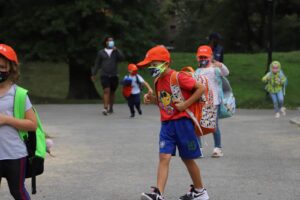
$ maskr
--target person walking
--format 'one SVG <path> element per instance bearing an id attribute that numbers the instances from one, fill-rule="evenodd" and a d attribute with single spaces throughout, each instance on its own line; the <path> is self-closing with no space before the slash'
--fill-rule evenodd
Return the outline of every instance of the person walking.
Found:
<path id="1" fill-rule="evenodd" d="M 262 79 L 263 83 L 267 83 L 265 88 L 270 95 L 271 98 L 273 103 L 275 114 L 275 118 L 280 118 L 280 111 L 284 117 L 286 114 L 286 108 L 283 106 L 284 102 L 285 88 L 287 81 L 287 79 L 282 70 L 280 62 L 276 61 L 273 61 L 270 65 L 270 70 Z"/>
<path id="2" fill-rule="evenodd" d="M 91 73 L 92 74 L 91 78 L 94 82 L 95 81 L 95 77 L 99 69 L 101 69 L 100 76 L 101 83 L 103 90 L 103 109 L 102 111 L 103 115 L 113 114 L 113 106 L 115 99 L 115 93 L 119 83 L 118 72 L 118 62 L 122 61 L 124 59 L 124 55 L 122 53 L 115 45 L 114 39 L 111 37 L 106 37 L 104 41 L 105 48 L 100 50 L 97 55 L 96 59 L 95 64 L 92 68 Z"/>
<path id="3" fill-rule="evenodd" d="M 129 74 L 125 76 L 122 82 L 123 86 L 124 86 L 130 85 L 130 96 L 126 97 L 130 111 L 131 114 L 130 117 L 133 118 L 135 117 L 135 111 L 134 107 L 136 108 L 140 116 L 141 114 L 142 116 L 141 103 L 140 96 L 142 87 L 144 86 L 147 88 L 148 92 L 149 93 L 153 93 L 153 91 L 149 84 L 144 80 L 142 76 L 138 74 L 138 69 L 136 65 L 134 64 L 129 64 L 128 66 L 128 70 Z"/>
<path id="4" fill-rule="evenodd" d="M 177 146 L 179 154 L 189 173 L 193 183 L 189 191 L 178 199 L 183 200 L 189 199 L 192 200 L 209 200 L 208 192 L 204 188 L 199 168 L 194 159 L 200 157 L 201 153 L 194 127 L 194 124 L 185 110 L 191 106 L 195 102 L 199 99 L 204 91 L 204 86 L 199 83 L 189 75 L 182 73 L 178 74 L 178 80 L 182 93 L 186 100 L 182 102 L 177 99 L 172 99 L 172 91 L 170 85 L 171 74 L 176 72 L 170 68 L 171 59 L 168 50 L 162 46 L 157 46 L 150 49 L 147 53 L 145 59 L 137 64 L 140 67 L 147 67 L 151 74 L 151 76 L 155 78 L 155 95 L 151 93 L 144 94 L 144 103 L 147 104 L 153 103 L 158 105 L 160 111 L 161 125 L 159 140 L 159 160 L 156 186 L 152 188 L 152 192 L 146 193 L 142 193 L 141 198 L 143 200 L 162 200 L 164 199 L 163 195 L 168 177 L 169 167 L 172 155 L 175 155 Z"/>
<path id="5" fill-rule="evenodd" d="M 212 155 L 212 157 L 218 158 L 223 156 L 222 148 L 221 143 L 221 133 L 219 125 L 220 106 L 221 100 L 220 91 L 221 89 L 218 83 L 218 76 L 225 76 L 229 75 L 229 71 L 227 67 L 222 63 L 215 60 L 214 59 L 213 53 L 211 47 L 206 45 L 201 45 L 198 49 L 196 54 L 198 63 L 198 67 L 196 71 L 195 72 L 195 76 L 202 75 L 206 76 L 213 93 L 214 105 L 215 105 L 217 110 L 216 129 L 213 135 L 214 139 L 214 149 Z M 201 145 L 201 141 L 200 139 L 200 143 Z"/>
<path id="6" fill-rule="evenodd" d="M 212 32 L 209 36 L 209 42 L 208 44 L 211 48 L 213 52 L 214 58 L 214 60 L 218 61 L 223 63 L 224 57 L 224 49 L 222 45 L 220 45 L 221 36 L 220 34 L 216 32 Z"/>
<path id="7" fill-rule="evenodd" d="M 27 95 L 25 107 L 25 119 L 18 119 L 14 117 L 14 99 L 17 85 L 16 84 L 19 78 L 19 68 L 17 56 L 14 50 L 9 46 L 5 44 L 0 44 L 0 116 L 0 184 L 2 177 L 7 179 L 10 192 L 15 200 L 30 200 L 30 197 L 25 187 L 25 181 L 26 161 L 27 161 L 26 157 L 28 154 L 25 143 L 22 140 L 19 134 L 18 130 L 27 131 L 35 131 L 37 127 L 37 120 L 30 101 Z"/>

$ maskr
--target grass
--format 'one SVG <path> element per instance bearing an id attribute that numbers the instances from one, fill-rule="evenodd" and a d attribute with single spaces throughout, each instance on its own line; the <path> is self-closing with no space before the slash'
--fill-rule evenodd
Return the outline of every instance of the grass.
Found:
<path id="1" fill-rule="evenodd" d="M 264 84 L 260 81 L 266 70 L 266 62 L 267 58 L 266 54 L 259 53 L 257 54 L 225 54 L 225 63 L 230 71 L 229 79 L 233 89 L 237 102 L 238 108 L 271 108 L 272 104 L 264 89 Z M 31 63 L 24 63 L 21 67 L 21 76 L 20 85 L 30 90 L 31 97 L 34 103 L 99 103 L 99 100 L 66 100 L 66 96 L 68 91 L 68 65 L 61 63 L 50 63 L 35 62 Z M 299 77 L 300 75 L 300 51 L 294 51 L 296 52 L 278 53 L 273 53 L 273 60 L 277 60 L 281 62 L 284 72 L 288 78 L 287 94 L 285 97 L 285 105 L 291 108 L 300 107 L 300 89 L 299 91 L 300 81 Z M 191 53 L 172 53 L 172 68 L 179 70 L 181 68 L 185 66 L 197 66 L 195 54 Z M 120 80 L 127 72 L 127 63 L 121 63 L 119 66 Z M 152 85 L 153 80 L 145 69 L 138 72 Z M 125 101 L 120 91 L 121 87 L 119 87 L 116 93 L 117 94 L 116 103 L 124 103 Z M 96 87 L 100 94 L 102 94 L 99 78 L 95 82 Z"/>

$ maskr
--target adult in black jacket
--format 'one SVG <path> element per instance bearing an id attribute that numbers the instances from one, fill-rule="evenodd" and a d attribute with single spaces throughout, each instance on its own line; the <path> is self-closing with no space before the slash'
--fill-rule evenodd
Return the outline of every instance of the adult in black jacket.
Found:
<path id="1" fill-rule="evenodd" d="M 117 49 L 114 43 L 114 41 L 112 37 L 107 37 L 104 41 L 105 48 L 98 51 L 97 57 L 95 63 L 95 64 L 92 68 L 92 74 L 91 79 L 94 81 L 97 73 L 100 68 L 100 77 L 101 83 L 103 90 L 103 99 L 104 107 L 102 112 L 105 116 L 106 115 L 113 113 L 113 107 L 115 96 L 115 92 L 117 88 L 119 83 L 118 70 L 117 64 L 124 59 L 124 57 L 121 51 Z"/>

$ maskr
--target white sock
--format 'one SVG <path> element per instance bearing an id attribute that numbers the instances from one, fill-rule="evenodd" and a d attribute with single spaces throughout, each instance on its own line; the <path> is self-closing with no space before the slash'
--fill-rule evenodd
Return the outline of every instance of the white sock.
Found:
<path id="1" fill-rule="evenodd" d="M 195 188 L 195 191 L 198 193 L 202 193 L 204 190 L 204 188 Z"/>

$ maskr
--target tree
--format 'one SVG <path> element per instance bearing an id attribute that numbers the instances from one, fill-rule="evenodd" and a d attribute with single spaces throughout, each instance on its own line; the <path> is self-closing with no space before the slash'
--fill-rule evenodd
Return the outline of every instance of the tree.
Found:
<path id="1" fill-rule="evenodd" d="M 153 16 L 157 8 L 155 2 L 149 2 L 145 0 L 119 1 L 119 0 L 54 0 L 50 1 L 46 0 L 26 0 L 18 1 L 8 0 L 6 1 L 2 0 L 0 4 L 1 13 L 2 17 L 0 21 L 1 31 L 1 35 L 7 44 L 13 44 L 25 59 L 36 60 L 41 60 L 64 61 L 69 65 L 69 87 L 68 98 L 81 99 L 99 98 L 98 94 L 93 84 L 90 79 L 90 69 L 94 62 L 97 50 L 102 40 L 106 35 L 110 35 L 120 40 L 119 46 L 130 59 L 137 58 L 140 53 L 146 48 L 152 45 L 155 40 L 155 27 L 159 22 L 159 16 Z M 148 39 L 153 37 L 153 41 Z"/>

